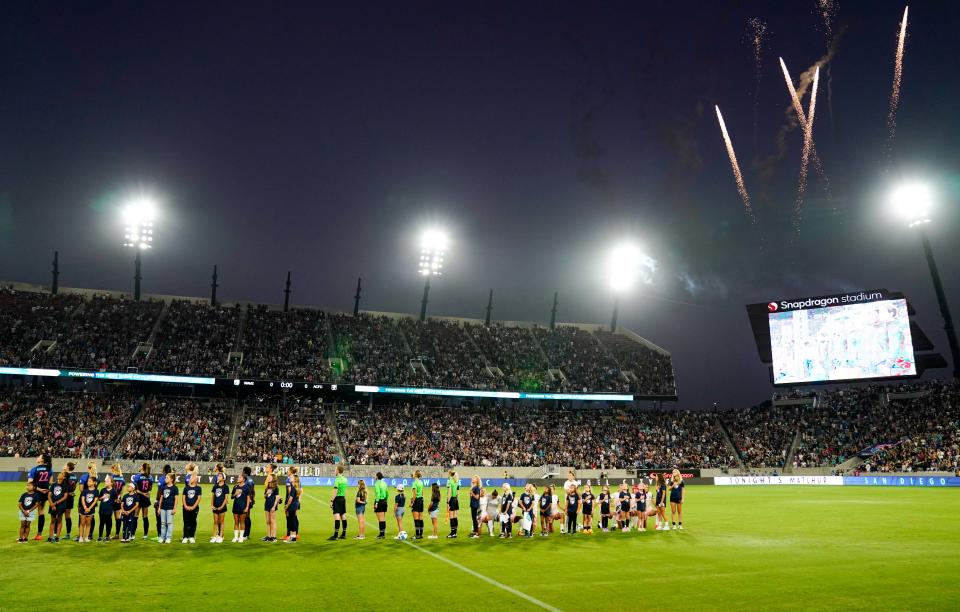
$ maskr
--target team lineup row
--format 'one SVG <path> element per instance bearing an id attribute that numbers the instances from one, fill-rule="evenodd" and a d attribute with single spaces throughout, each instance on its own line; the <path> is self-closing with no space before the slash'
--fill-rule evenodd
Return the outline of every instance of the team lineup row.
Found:
<path id="1" fill-rule="evenodd" d="M 32 522 L 38 523 L 34 540 L 42 541 L 47 510 L 50 516 L 48 543 L 71 539 L 73 509 L 77 509 L 79 520 L 78 542 L 91 542 L 99 520 L 98 541 L 134 542 L 142 519 L 143 539 L 149 539 L 151 513 L 155 518 L 157 541 L 168 545 L 172 540 L 174 519 L 179 509 L 183 518 L 182 543 L 196 543 L 197 521 L 203 498 L 198 466 L 191 463 L 185 467 L 182 492 L 169 464 L 156 484 L 147 463 L 127 482 L 118 463 L 101 480 L 94 461 L 79 476 L 72 461 L 54 476 L 48 455 L 41 455 L 29 472 L 25 491 L 18 500 L 20 544 L 29 542 Z M 472 529 L 469 538 L 480 538 L 482 525 L 492 537 L 495 524 L 500 524 L 499 538 L 512 538 L 515 523 L 524 537 L 533 537 L 538 516 L 541 537 L 554 532 L 554 523 L 560 522 L 560 533 L 593 533 L 595 510 L 599 517 L 599 527 L 605 532 L 612 529 L 645 531 L 648 519 L 654 516 L 657 530 L 681 529 L 685 490 L 679 470 L 668 477 L 659 474 L 653 492 L 645 482 L 631 487 L 623 482 L 615 493 L 606 485 L 596 495 L 589 483 L 581 484 L 570 471 L 560 497 L 551 485 L 539 490 L 529 483 L 516 495 L 508 482 L 488 493 L 475 475 L 468 492 Z M 245 467 L 231 487 L 222 465 L 218 465 L 212 478 L 210 510 L 214 519 L 210 543 L 224 542 L 226 514 L 233 514 L 233 543 L 249 540 L 256 497 L 251 468 Z M 266 466 L 262 506 L 267 530 L 261 541 L 278 543 L 276 515 L 282 502 L 287 534 L 281 541 L 295 544 L 299 536 L 299 512 L 303 491 L 296 466 L 287 469 L 284 491 L 281 495 L 276 465 Z M 408 539 L 402 521 L 408 507 L 414 522 L 414 539 L 425 538 L 425 512 L 432 522 L 432 533 L 426 539 L 437 539 L 442 492 L 438 483 L 431 483 L 428 503 L 420 470 L 414 472 L 408 501 L 403 483 L 396 486 L 393 515 L 397 523 L 397 539 Z M 370 500 L 378 522 L 377 540 L 386 538 L 389 486 L 379 472 L 372 487 L 372 496 L 363 480 L 359 481 L 353 505 L 359 528 L 355 540 L 366 538 L 365 509 Z M 348 484 L 342 465 L 338 467 L 330 504 L 334 517 L 334 530 L 329 540 L 346 539 L 348 521 L 346 496 Z M 460 484 L 456 472 L 452 470 L 446 486 L 445 521 L 449 523 L 448 538 L 458 538 Z M 666 505 L 669 497 L 671 520 L 666 520 Z"/>

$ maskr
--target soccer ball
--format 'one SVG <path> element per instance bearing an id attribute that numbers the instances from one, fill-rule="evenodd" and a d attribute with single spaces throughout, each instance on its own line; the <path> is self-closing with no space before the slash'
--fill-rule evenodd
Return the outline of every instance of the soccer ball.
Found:
<path id="1" fill-rule="evenodd" d="M 407 532 L 405 531 L 400 531 L 398 534 L 398 539 L 403 540 L 407 540 L 408 536 Z"/>

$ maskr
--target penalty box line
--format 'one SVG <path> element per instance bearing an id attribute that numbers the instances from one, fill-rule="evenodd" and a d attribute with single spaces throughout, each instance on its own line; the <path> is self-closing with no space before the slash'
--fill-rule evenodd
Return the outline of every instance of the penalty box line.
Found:
<path id="1" fill-rule="evenodd" d="M 493 579 L 425 548 L 413 543 L 408 540 L 404 540 L 403 543 L 429 556 L 447 564 L 482 581 L 512 594 L 536 606 L 551 612 L 561 612 L 561 610 L 514 588 Z M 324 503 L 322 500 L 304 491 L 303 495 L 310 498 L 319 503 Z M 377 527 L 364 517 L 364 521 L 367 526 L 372 529 Z"/>

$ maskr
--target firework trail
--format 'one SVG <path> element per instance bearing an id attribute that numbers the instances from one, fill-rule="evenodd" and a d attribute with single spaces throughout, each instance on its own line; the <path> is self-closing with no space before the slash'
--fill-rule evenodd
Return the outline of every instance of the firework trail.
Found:
<path id="1" fill-rule="evenodd" d="M 756 141 L 758 121 L 758 111 L 760 87 L 762 68 L 763 53 L 766 41 L 769 33 L 767 24 L 759 18 L 751 18 L 747 20 L 746 42 L 750 45 L 753 55 L 755 71 L 754 112 L 754 139 Z"/>
<path id="2" fill-rule="evenodd" d="M 902 76 L 902 68 L 906 34 L 908 19 L 908 11 L 909 7 L 907 5 L 904 12 L 900 28 L 899 37 L 895 58 L 894 77 L 890 101 L 890 106 L 887 123 L 891 143 L 894 139 L 896 128 L 896 115 L 899 102 Z"/>
<path id="3" fill-rule="evenodd" d="M 743 201 L 746 211 L 752 222 L 756 222 L 742 175 L 731 140 L 727 131 L 719 106 L 716 106 L 716 112 L 732 168 L 737 188 Z"/>
<path id="4" fill-rule="evenodd" d="M 836 2 L 833 0 L 818 0 L 817 2 L 819 14 L 823 22 L 824 31 L 828 45 L 832 39 L 833 35 L 833 24 L 836 13 Z"/>
<path id="5" fill-rule="evenodd" d="M 812 145 L 812 135 L 816 106 L 817 92 L 819 77 L 819 65 L 814 75 L 808 113 L 807 120 L 804 124 L 804 138 L 796 203 L 794 225 L 797 232 L 799 233 L 799 226 L 807 180 L 808 167 Z"/>
<path id="6" fill-rule="evenodd" d="M 802 128 L 806 128 L 806 116 L 788 70 L 782 57 L 779 60 L 790 96 L 800 124 Z M 809 154 L 811 163 L 812 162 L 817 173 L 824 182 L 825 190 L 829 192 L 829 181 L 824 171 L 821 159 L 820 159 L 816 150 L 815 144 L 811 141 Z"/>

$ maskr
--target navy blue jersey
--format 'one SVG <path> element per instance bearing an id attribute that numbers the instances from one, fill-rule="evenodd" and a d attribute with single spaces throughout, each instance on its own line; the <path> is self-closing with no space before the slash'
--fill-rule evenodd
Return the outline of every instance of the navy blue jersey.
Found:
<path id="1" fill-rule="evenodd" d="M 395 505 L 398 507 L 403 507 L 405 504 L 405 495 L 402 493 L 398 493 L 395 497 Z"/>
<path id="2" fill-rule="evenodd" d="M 581 496 L 582 501 L 584 506 L 592 506 L 594 500 L 594 496 L 592 492 L 584 492 Z"/>
<path id="3" fill-rule="evenodd" d="M 285 504 L 289 506 L 296 503 L 298 499 L 298 492 L 296 488 L 292 479 L 288 478 L 286 486 L 286 495 Z"/>
<path id="4" fill-rule="evenodd" d="M 116 498 L 116 495 L 113 488 L 104 487 L 99 491 L 98 495 L 100 502 L 100 509 L 101 513 L 109 512 L 113 512 Z"/>
<path id="5" fill-rule="evenodd" d="M 657 488 L 656 501 L 657 505 L 665 503 L 666 493 L 667 488 L 666 485 L 662 485 Z"/>
<path id="6" fill-rule="evenodd" d="M 163 488 L 160 504 L 160 510 L 171 510 L 175 509 L 176 501 L 176 497 L 179 492 L 177 485 L 170 485 Z"/>
<path id="7" fill-rule="evenodd" d="M 602 511 L 607 512 L 609 508 L 610 496 L 605 492 L 601 492 L 598 499 L 601 505 Z"/>
<path id="8" fill-rule="evenodd" d="M 514 495 L 511 491 L 511 493 L 501 496 L 500 500 L 501 502 L 500 509 L 501 513 L 511 513 L 512 511 L 514 499 Z"/>
<path id="9" fill-rule="evenodd" d="M 636 504 L 638 510 L 645 510 L 645 494 L 641 491 L 634 492 L 634 497 Z"/>
<path id="10" fill-rule="evenodd" d="M 139 503 L 138 494 L 134 493 L 128 493 L 123 496 L 121 502 L 122 510 L 128 513 L 131 511 L 136 511 Z"/>
<path id="11" fill-rule="evenodd" d="M 676 486 L 671 487 L 670 496 L 670 501 L 673 503 L 681 503 L 682 501 L 684 484 L 681 480 Z"/>
<path id="12" fill-rule="evenodd" d="M 540 497 L 539 503 L 539 507 L 542 513 L 548 513 L 552 502 L 552 495 L 545 493 Z"/>
<path id="13" fill-rule="evenodd" d="M 85 473 L 80 476 L 79 482 L 82 488 L 85 488 L 88 481 L 92 478 L 96 484 L 99 482 L 98 478 L 88 473 Z"/>
<path id="14" fill-rule="evenodd" d="M 193 507 L 198 503 L 202 495 L 202 491 L 199 485 L 193 486 L 188 485 L 184 487 L 183 497 L 185 505 Z"/>
<path id="15" fill-rule="evenodd" d="M 70 471 L 65 479 L 64 485 L 66 485 L 69 496 L 74 496 L 78 483 L 78 478 L 76 474 Z"/>
<path id="16" fill-rule="evenodd" d="M 82 513 L 92 513 L 98 498 L 98 494 L 96 489 L 89 489 L 85 488 L 80 495 L 80 509 Z"/>
<path id="17" fill-rule="evenodd" d="M 236 514 L 244 514 L 247 509 L 247 505 L 249 498 L 245 486 L 239 484 L 235 484 L 231 492 L 231 496 L 233 500 L 233 512 Z"/>
<path id="18" fill-rule="evenodd" d="M 471 489 L 470 508 L 480 508 L 480 486 L 476 486 Z"/>
<path id="19" fill-rule="evenodd" d="M 274 510 L 278 500 L 278 490 L 274 487 L 266 487 L 264 493 L 264 499 L 265 497 L 264 508 L 265 510 L 270 511 Z"/>
<path id="20" fill-rule="evenodd" d="M 229 489 L 227 484 L 215 484 L 212 489 L 213 500 L 212 504 L 214 508 L 224 507 L 225 498 L 229 495 Z"/>
<path id="21" fill-rule="evenodd" d="M 121 475 L 113 475 L 112 478 L 113 482 L 112 486 L 114 493 L 114 499 L 117 500 L 123 496 L 123 492 L 125 485 L 125 478 Z"/>
<path id="22" fill-rule="evenodd" d="M 148 497 L 153 488 L 153 480 L 148 476 L 141 474 L 137 474 L 133 476 L 132 480 L 138 493 Z"/>
<path id="23" fill-rule="evenodd" d="M 250 497 L 252 503 L 255 499 L 255 492 L 254 483 L 252 479 L 253 478 L 249 478 L 244 481 L 244 486 L 246 490 L 246 494 Z"/>
<path id="24" fill-rule="evenodd" d="M 53 503 L 63 504 L 67 503 L 68 493 L 66 486 L 61 483 L 54 483 L 50 489 L 50 501 Z"/>
<path id="25" fill-rule="evenodd" d="M 48 465 L 37 465 L 32 467 L 28 473 L 28 481 L 33 482 L 36 490 L 42 492 L 48 491 L 51 477 L 51 473 L 52 471 Z"/>
<path id="26" fill-rule="evenodd" d="M 26 492 L 21 495 L 19 499 L 19 503 L 23 510 L 28 513 L 34 509 L 38 504 L 38 497 L 35 492 L 31 493 Z"/>
<path id="27" fill-rule="evenodd" d="M 575 493 L 567 493 L 566 497 L 567 505 L 567 513 L 576 513 L 578 504 L 580 498 L 578 494 L 574 492 Z"/>
<path id="28" fill-rule="evenodd" d="M 521 509 L 525 512 L 529 512 L 533 510 L 533 496 L 526 492 L 525 492 L 520 495 L 520 505 Z"/>

